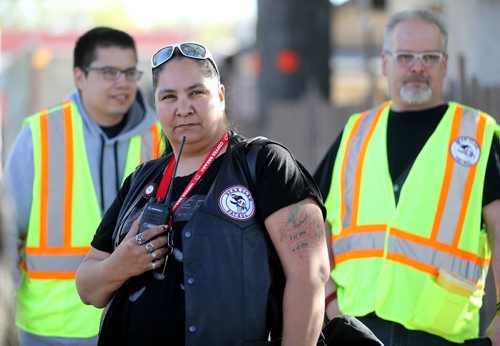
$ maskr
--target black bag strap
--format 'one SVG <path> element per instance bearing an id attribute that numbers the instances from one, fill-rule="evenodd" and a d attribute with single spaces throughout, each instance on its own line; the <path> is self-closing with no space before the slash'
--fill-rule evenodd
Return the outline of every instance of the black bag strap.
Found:
<path id="1" fill-rule="evenodd" d="M 246 165 L 245 169 L 247 174 L 251 179 L 251 183 L 253 184 L 252 189 L 255 188 L 256 182 L 257 181 L 256 174 L 256 170 L 258 154 L 260 150 L 265 144 L 270 141 L 265 137 L 259 136 L 251 139 L 245 142 L 245 157 Z"/>
<path id="2" fill-rule="evenodd" d="M 267 317 L 270 328 L 271 335 L 271 339 L 275 340 L 279 340 L 282 332 L 282 304 L 285 281 L 284 275 L 281 263 L 267 232 L 263 232 L 270 251 L 270 262 L 273 280 L 270 288 L 269 295 Z M 249 185 L 250 191 L 255 191 L 257 183 L 257 163 L 259 153 L 263 146 L 269 143 L 275 143 L 264 137 L 260 136 L 249 139 L 246 139 L 238 144 L 241 150 L 237 150 L 239 165 L 245 175 Z"/>

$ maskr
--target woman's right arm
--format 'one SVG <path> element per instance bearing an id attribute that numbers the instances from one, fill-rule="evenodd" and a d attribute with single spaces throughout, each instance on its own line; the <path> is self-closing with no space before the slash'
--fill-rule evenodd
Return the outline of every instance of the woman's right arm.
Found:
<path id="1" fill-rule="evenodd" d="M 92 247 L 78 268 L 76 276 L 76 287 L 82 301 L 86 304 L 91 304 L 99 308 L 104 307 L 117 289 L 122 286 L 126 279 L 114 278 L 107 274 L 114 275 L 108 259 L 111 257 L 111 254 Z"/>
<path id="2" fill-rule="evenodd" d="M 76 287 L 82 301 L 86 304 L 90 304 L 99 308 L 104 308 L 113 295 L 130 277 L 139 275 L 154 268 L 160 268 L 164 261 L 165 247 L 168 238 L 164 235 L 151 241 L 154 249 L 154 255 L 146 250 L 146 245 L 150 240 L 165 231 L 162 225 L 150 229 L 144 232 L 146 244 L 140 245 L 135 239 L 138 229 L 139 217 L 133 224 L 130 230 L 124 239 L 116 249 L 111 254 L 103 251 L 98 250 L 92 247 L 78 268 L 76 275 Z M 153 268 L 152 262 L 156 262 Z"/>

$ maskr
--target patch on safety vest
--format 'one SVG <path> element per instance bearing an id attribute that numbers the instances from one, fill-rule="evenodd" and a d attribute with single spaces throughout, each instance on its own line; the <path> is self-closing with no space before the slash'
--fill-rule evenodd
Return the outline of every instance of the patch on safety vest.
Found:
<path id="1" fill-rule="evenodd" d="M 450 152 L 455 161 L 460 164 L 467 167 L 475 165 L 479 159 L 481 150 L 477 142 L 473 138 L 464 136 L 460 136 L 453 141 L 450 146 Z"/>
<path id="2" fill-rule="evenodd" d="M 146 199 L 150 199 L 156 190 L 156 184 L 152 183 L 149 183 L 145 188 L 143 192 L 143 197 Z"/>
<path id="3" fill-rule="evenodd" d="M 220 210 L 225 214 L 234 219 L 241 220 L 247 220 L 254 216 L 255 212 L 255 204 L 252 196 L 249 190 L 244 186 L 240 185 L 236 185 L 228 188 L 222 192 L 219 198 L 218 202 Z"/>

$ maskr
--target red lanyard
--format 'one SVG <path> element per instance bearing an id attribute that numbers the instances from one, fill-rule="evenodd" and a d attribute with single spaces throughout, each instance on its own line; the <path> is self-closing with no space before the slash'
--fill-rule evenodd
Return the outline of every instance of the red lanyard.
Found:
<path id="1" fill-rule="evenodd" d="M 184 190 L 172 209 L 172 215 L 201 178 L 208 169 L 222 149 L 227 145 L 228 141 L 228 132 L 226 131 L 216 144 L 212 147 L 211 151 L 206 157 L 194 176 Z M 164 199 L 170 184 L 175 164 L 175 156 L 173 154 L 165 170 L 156 195 L 157 201 L 159 198 Z"/>

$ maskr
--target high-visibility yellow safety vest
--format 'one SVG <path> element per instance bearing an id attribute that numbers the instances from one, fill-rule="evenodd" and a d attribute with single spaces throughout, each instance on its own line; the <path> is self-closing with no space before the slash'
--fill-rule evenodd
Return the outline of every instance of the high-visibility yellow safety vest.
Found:
<path id="1" fill-rule="evenodd" d="M 98 334 L 99 323 L 102 310 L 82 303 L 76 289 L 75 278 L 77 268 L 90 248 L 90 243 L 101 219 L 101 215 L 93 183 L 86 150 L 82 120 L 76 105 L 70 101 L 27 118 L 24 122 L 30 125 L 33 141 L 34 178 L 32 201 L 26 244 L 26 256 L 22 265 L 22 283 L 17 295 L 16 325 L 24 330 L 37 335 L 76 338 L 94 337 Z M 125 168 L 123 175 L 124 179 L 141 161 L 156 158 L 160 155 L 160 135 L 161 127 L 156 123 L 151 126 L 149 132 L 130 138 Z"/>
<path id="2" fill-rule="evenodd" d="M 408 329 L 425 331 L 459 343 L 479 336 L 479 311 L 484 293 L 483 288 L 491 254 L 487 235 L 481 224 L 482 196 L 486 168 L 496 122 L 485 113 L 451 102 L 445 115 L 418 155 L 401 189 L 397 206 L 388 166 L 386 138 L 388 117 L 391 101 L 369 111 L 353 115 L 346 124 L 332 176 L 331 191 L 326 201 L 327 219 L 331 225 L 335 266 L 331 275 L 338 288 L 338 304 L 341 312 L 360 317 L 374 311 L 381 318 L 402 324 Z"/>

